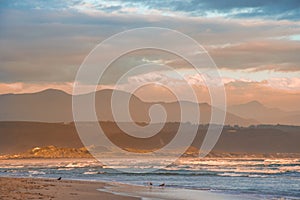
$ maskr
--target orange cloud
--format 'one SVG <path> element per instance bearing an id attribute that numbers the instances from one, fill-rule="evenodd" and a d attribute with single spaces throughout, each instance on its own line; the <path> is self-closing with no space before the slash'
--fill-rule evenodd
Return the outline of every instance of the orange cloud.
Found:
<path id="1" fill-rule="evenodd" d="M 69 82 L 61 83 L 42 83 L 44 84 L 36 83 L 27 83 L 18 82 L 14 83 L 0 83 L 0 94 L 13 93 L 17 94 L 22 93 L 33 93 L 41 91 L 47 89 L 55 89 L 62 90 L 68 93 L 72 93 L 73 83 Z"/>

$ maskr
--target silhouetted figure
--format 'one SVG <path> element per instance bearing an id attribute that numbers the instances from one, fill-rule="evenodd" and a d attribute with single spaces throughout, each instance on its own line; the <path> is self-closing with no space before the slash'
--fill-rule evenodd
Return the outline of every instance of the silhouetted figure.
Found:
<path id="1" fill-rule="evenodd" d="M 56 180 L 61 180 L 63 178 L 61 177 L 60 177 Z"/>
<path id="2" fill-rule="evenodd" d="M 160 187 L 165 187 L 165 183 L 163 183 L 158 186 Z"/>

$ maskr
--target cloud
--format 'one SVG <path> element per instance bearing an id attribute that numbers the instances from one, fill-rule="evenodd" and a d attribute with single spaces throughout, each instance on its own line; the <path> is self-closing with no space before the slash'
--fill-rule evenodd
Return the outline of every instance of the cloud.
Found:
<path id="1" fill-rule="evenodd" d="M 218 66 L 227 68 L 236 69 L 241 69 L 252 68 L 256 70 L 256 71 L 261 70 L 287 71 L 300 71 L 300 57 L 298 56 L 300 53 L 300 41 L 281 40 L 277 40 L 265 39 L 267 40 L 253 41 L 221 47 L 211 48 L 209 51 L 211 55 L 214 59 Z M 230 58 L 232 59 L 225 59 Z"/>
<path id="2" fill-rule="evenodd" d="M 72 83 L 79 67 L 86 55 L 100 42 L 112 35 L 122 31 L 137 27 L 154 26 L 170 28 L 183 32 L 196 40 L 207 49 L 218 66 L 222 70 L 229 70 L 232 76 L 224 76 L 223 81 L 226 85 L 229 102 L 245 102 L 251 100 L 259 100 L 275 106 L 280 104 L 281 99 L 290 109 L 298 107 L 299 97 L 300 57 L 300 43 L 298 37 L 300 30 L 299 1 L 232 1 L 176 1 L 137 1 L 133 0 L 121 1 L 29 1 L 5 1 L 0 3 L 0 93 L 17 92 L 33 92 L 52 87 L 70 92 Z M 135 65 L 156 62 L 167 64 L 177 69 L 184 70 L 188 69 L 188 63 L 178 57 L 164 54 L 160 52 L 150 52 L 144 51 L 134 53 L 115 62 L 102 84 L 113 88 L 112 84 L 127 70 Z M 136 81 L 159 80 L 165 83 L 175 84 L 181 92 L 186 92 L 180 80 L 175 79 L 167 73 L 159 73 L 145 70 L 135 74 L 122 84 L 132 84 Z M 207 91 L 200 78 L 189 74 L 187 79 L 199 93 L 199 98 L 203 101 L 209 101 L 209 96 L 205 95 Z M 152 86 L 140 92 L 149 98 L 167 97 L 165 90 Z M 139 43 L 138 38 L 132 38 L 123 44 Z M 102 56 L 107 56 L 112 52 L 104 52 Z M 180 48 L 174 40 L 174 46 Z"/>
<path id="3" fill-rule="evenodd" d="M 298 34 L 300 30 L 300 23 L 292 21 L 252 20 L 242 20 L 238 19 L 228 20 L 221 18 L 205 18 L 173 17 L 157 15 L 146 16 L 134 14 L 116 14 L 102 13 L 92 16 L 72 10 L 34 10 L 28 11 L 20 9 L 7 9 L 1 11 L 0 28 L 0 82 L 28 82 L 41 81 L 68 82 L 74 80 L 76 72 L 85 57 L 99 42 L 112 35 L 121 31 L 142 26 L 155 26 L 173 28 L 189 35 L 207 48 L 219 67 L 234 69 L 254 68 L 260 70 L 271 68 L 275 70 L 295 71 L 299 70 L 299 41 L 286 39 L 269 39 Z M 168 58 L 168 64 L 181 68 L 186 66 L 185 62 L 175 59 Z M 134 62 L 141 63 L 144 58 L 150 54 L 135 56 Z M 139 42 L 135 37 L 130 41 L 124 41 L 124 46 L 130 42 Z M 124 60 L 125 64 L 132 62 L 132 57 Z M 161 59 L 152 55 L 152 60 Z"/>
<path id="4" fill-rule="evenodd" d="M 105 0 L 100 2 L 91 0 L 77 0 L 69 1 L 53 0 L 49 1 L 35 0 L 28 2 L 22 2 L 14 0 L 4 0 L 0 7 L 1 8 L 33 9 L 56 10 L 75 9 L 87 13 L 103 12 L 112 13 L 135 14 L 143 14 L 147 15 L 152 14 L 175 16 L 182 15 L 180 16 L 207 17 L 214 17 L 219 16 L 229 18 L 256 18 L 275 19 L 280 20 L 284 19 L 296 21 L 300 19 L 300 4 L 298 0 L 278 1 L 267 0 L 261 1 L 260 0 L 244 1 L 226 0 L 228 1 L 208 0 L 202 1 L 198 0 L 186 1 L 173 0 L 169 1 L 161 1 L 157 0 L 151 1 L 123 0 L 125 1 L 117 0 Z"/>
<path id="5" fill-rule="evenodd" d="M 296 77 L 292 77 L 294 78 L 272 78 L 267 81 L 267 85 L 273 88 L 283 89 L 285 90 L 296 91 L 300 91 L 300 78 Z"/>

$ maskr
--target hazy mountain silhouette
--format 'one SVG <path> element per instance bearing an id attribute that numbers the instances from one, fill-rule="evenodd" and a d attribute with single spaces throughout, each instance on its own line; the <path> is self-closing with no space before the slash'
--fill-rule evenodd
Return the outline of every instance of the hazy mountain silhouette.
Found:
<path id="1" fill-rule="evenodd" d="M 18 94 L 10 94 L 0 95 L 0 121 L 30 121 L 53 122 L 59 122 L 72 121 L 72 113 L 70 112 L 72 108 L 70 95 L 60 90 L 49 89 L 38 93 Z"/>
<path id="2" fill-rule="evenodd" d="M 24 94 L 10 94 L 0 95 L 0 121 L 26 121 L 49 122 L 68 122 L 73 121 L 72 112 L 72 97 L 71 95 L 59 90 L 50 89 L 36 93 Z M 136 122 L 150 122 L 150 117 L 148 112 L 150 107 L 158 103 L 152 103 L 144 102 L 134 95 L 121 91 L 115 91 L 120 99 L 120 104 L 117 105 L 117 110 L 124 114 L 128 106 L 122 105 L 122 100 L 130 97 L 130 112 L 132 119 Z M 96 104 L 96 111 L 99 121 L 114 121 L 111 109 L 111 98 L 113 90 L 105 89 L 96 92 L 95 96 Z M 167 103 L 163 102 L 159 104 L 165 108 L 167 116 L 167 122 L 177 122 L 181 121 L 180 102 Z M 227 112 L 225 124 L 246 126 L 259 123 L 259 121 L 251 119 L 248 117 L 244 118 Z M 210 122 L 211 114 L 211 106 L 206 103 L 199 104 L 200 114 L 200 123 L 205 124 Z M 186 110 L 188 114 L 187 118 L 183 122 L 193 121 L 195 115 L 198 111 L 195 107 L 196 103 L 186 102 L 181 102 L 182 109 Z M 89 94 L 75 96 L 78 98 L 87 98 Z M 222 114 L 223 110 L 216 109 L 216 113 Z M 81 108 L 84 112 L 85 107 Z"/>
<path id="3" fill-rule="evenodd" d="M 300 111 L 290 112 L 284 111 L 278 108 L 270 108 L 257 101 L 252 101 L 247 103 L 230 106 L 228 108 L 228 112 L 230 112 L 241 117 L 246 118 L 250 118 L 255 119 L 264 124 L 281 124 L 296 125 L 300 125 Z"/>

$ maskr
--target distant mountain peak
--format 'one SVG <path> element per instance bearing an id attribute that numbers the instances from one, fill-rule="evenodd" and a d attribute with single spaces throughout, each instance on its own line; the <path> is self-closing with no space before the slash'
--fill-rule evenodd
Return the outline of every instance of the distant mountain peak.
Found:
<path id="1" fill-rule="evenodd" d="M 256 100 L 252 100 L 254 101 L 251 101 L 247 103 L 243 104 L 245 105 L 249 105 L 258 106 L 264 106 L 262 103 Z"/>
<path id="2" fill-rule="evenodd" d="M 67 93 L 65 91 L 57 89 L 50 88 L 48 89 L 43 90 L 39 92 L 36 93 L 49 93 L 56 92 L 63 93 Z"/>
<path id="3" fill-rule="evenodd" d="M 66 92 L 62 90 L 49 88 L 50 89 L 46 89 L 35 93 L 30 93 L 33 94 L 53 94 L 57 93 L 64 94 L 69 94 L 67 93 Z"/>

